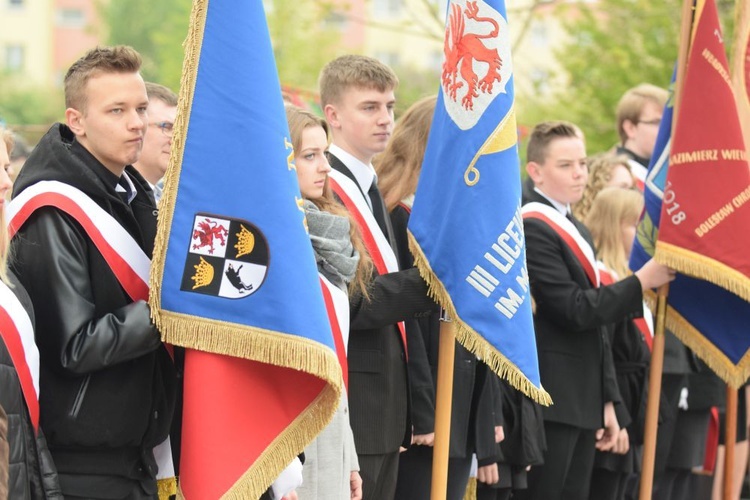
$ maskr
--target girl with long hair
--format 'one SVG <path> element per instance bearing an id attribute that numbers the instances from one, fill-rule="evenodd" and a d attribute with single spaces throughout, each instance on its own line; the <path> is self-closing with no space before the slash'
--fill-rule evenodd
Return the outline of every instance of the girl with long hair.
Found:
<path id="1" fill-rule="evenodd" d="M 368 297 L 368 285 L 372 271 L 372 264 L 356 225 L 342 206 L 336 201 L 328 184 L 328 174 L 331 170 L 326 157 L 328 145 L 328 128 L 325 121 L 309 112 L 287 104 L 286 113 L 295 155 L 295 164 L 309 232 L 319 272 L 331 285 L 332 293 L 342 295 L 347 301 L 348 295 Z M 359 474 L 359 465 L 348 415 L 347 396 L 344 392 L 339 409 L 328 426 L 305 450 L 305 464 L 303 470 L 303 485 L 296 490 L 300 500 L 311 499 L 362 499 L 362 481 Z M 347 343 L 349 318 L 338 318 L 343 344 Z"/>
<path id="2" fill-rule="evenodd" d="M 623 402 L 616 409 L 621 429 L 613 452 L 597 452 L 594 467 L 589 498 L 600 500 L 620 500 L 634 494 L 637 488 L 644 426 L 648 365 L 650 360 L 649 344 L 652 336 L 649 322 L 645 319 L 620 321 L 610 329 L 610 342 L 618 384 Z M 609 187 L 601 190 L 594 198 L 584 222 L 591 232 L 595 245 L 598 260 L 603 264 L 602 283 L 615 282 L 630 275 L 628 264 L 631 249 L 636 233 L 636 227 L 644 205 L 643 195 L 638 190 Z M 644 314 L 650 318 L 648 310 L 644 305 Z"/>
<path id="3" fill-rule="evenodd" d="M 627 156 L 607 152 L 594 155 L 588 159 L 589 177 L 581 200 L 572 207 L 573 215 L 582 222 L 590 210 L 596 196 L 601 190 L 607 187 L 617 187 L 627 189 L 634 188 L 634 179 Z"/>

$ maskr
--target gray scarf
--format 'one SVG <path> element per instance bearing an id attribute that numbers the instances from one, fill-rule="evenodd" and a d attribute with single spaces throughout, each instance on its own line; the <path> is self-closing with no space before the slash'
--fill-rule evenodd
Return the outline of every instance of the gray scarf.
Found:
<path id="1" fill-rule="evenodd" d="M 304 206 L 310 238 L 314 251 L 319 272 L 320 272 L 335 285 L 344 288 L 352 281 L 356 272 L 359 259 L 359 255 L 352 245 L 350 237 L 350 224 L 348 218 L 321 211 L 312 201 L 304 200 Z"/>

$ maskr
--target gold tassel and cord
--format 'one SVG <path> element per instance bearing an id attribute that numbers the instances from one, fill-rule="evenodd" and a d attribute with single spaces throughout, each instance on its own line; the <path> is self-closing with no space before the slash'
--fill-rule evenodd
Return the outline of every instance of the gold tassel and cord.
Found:
<path id="1" fill-rule="evenodd" d="M 410 231 L 409 234 L 409 247 L 414 257 L 415 265 L 428 286 L 428 293 L 437 303 L 443 307 L 455 322 L 456 328 L 456 338 L 463 346 L 489 366 L 497 375 L 505 379 L 514 387 L 541 405 L 550 406 L 552 402 L 550 395 L 545 391 L 533 385 L 517 366 L 504 356 L 486 340 L 463 321 L 457 313 L 452 301 L 444 286 L 432 270 L 418 243 Z"/>

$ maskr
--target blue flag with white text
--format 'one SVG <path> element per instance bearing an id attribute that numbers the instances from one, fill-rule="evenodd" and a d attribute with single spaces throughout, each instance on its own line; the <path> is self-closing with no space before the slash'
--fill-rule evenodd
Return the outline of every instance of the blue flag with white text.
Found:
<path id="1" fill-rule="evenodd" d="M 432 293 L 456 323 L 457 340 L 515 387 L 542 404 L 550 404 L 550 397 L 541 386 L 532 314 L 521 212 L 521 190 L 513 84 L 513 65 L 510 52 L 510 39 L 505 6 L 502 0 L 475 1 L 453 0 L 448 5 L 441 86 L 409 225 L 410 245 L 416 262 Z"/>

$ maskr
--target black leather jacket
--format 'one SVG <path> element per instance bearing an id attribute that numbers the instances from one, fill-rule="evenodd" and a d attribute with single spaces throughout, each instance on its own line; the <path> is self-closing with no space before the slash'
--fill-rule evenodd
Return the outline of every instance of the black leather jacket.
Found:
<path id="1" fill-rule="evenodd" d="M 43 499 L 62 498 L 55 468 L 42 431 L 35 437 L 31 422 L 22 392 L 18 375 L 6 346 L 0 337 L 0 406 L 8 415 L 8 428 L 7 439 L 10 451 L 10 462 L 8 468 L 8 498 L 21 500 L 28 499 Z M 33 315 L 30 299 L 15 277 L 10 275 L 12 289 L 33 320 Z"/>
<path id="2" fill-rule="evenodd" d="M 167 437 L 174 407 L 175 381 L 174 367 L 150 318 L 150 309 L 145 301 L 131 301 L 83 228 L 72 218 L 56 208 L 40 208 L 30 217 L 13 240 L 13 268 L 31 297 L 36 315 L 36 338 L 41 358 L 41 422 L 60 473 L 114 475 L 139 480 L 150 490 L 157 469 L 151 449 Z M 118 195 L 109 173 L 93 156 L 74 140 L 72 132 L 64 125 L 56 124 L 44 136 L 28 160 L 14 187 L 14 196 L 41 180 L 57 180 L 77 187 L 117 220 L 150 258 L 156 229 L 156 210 L 146 182 L 131 166 L 125 170 L 136 185 L 137 196 L 128 206 Z"/>

